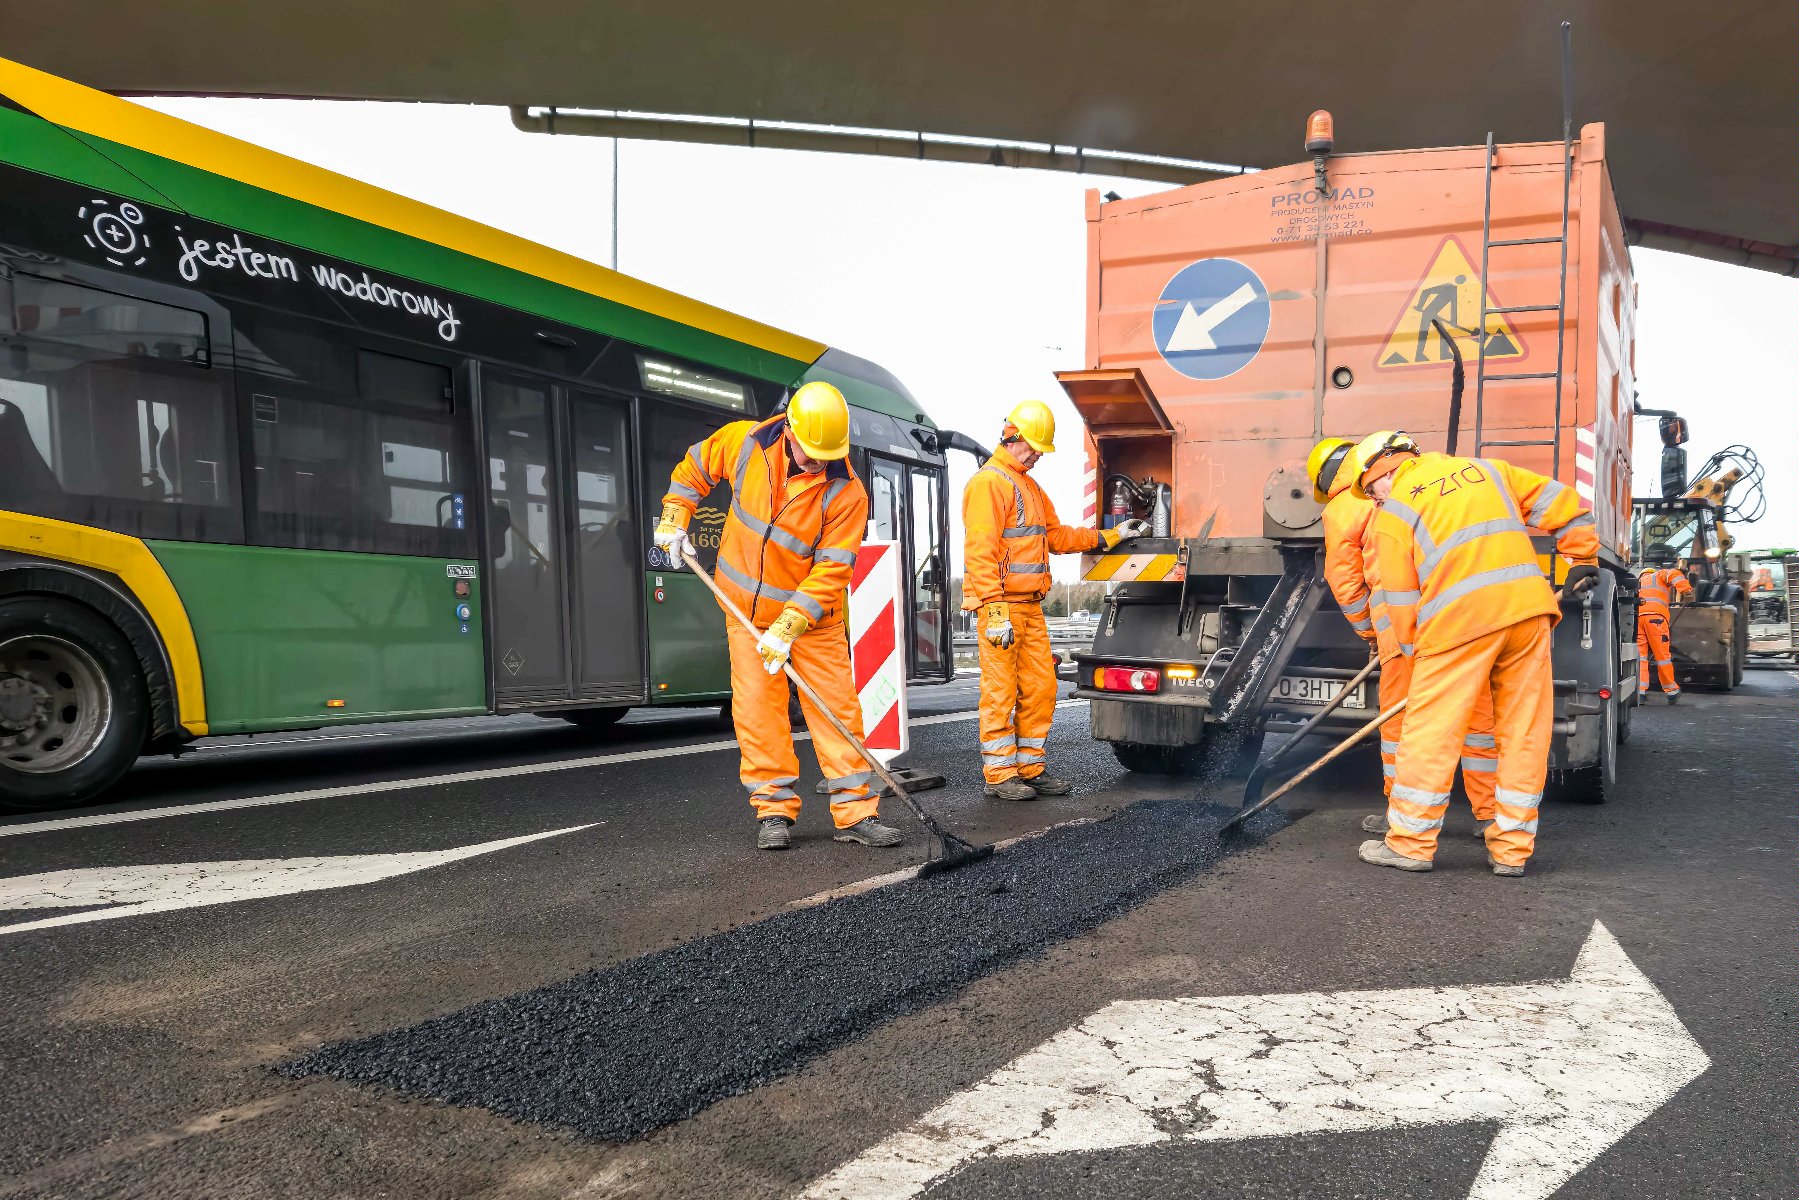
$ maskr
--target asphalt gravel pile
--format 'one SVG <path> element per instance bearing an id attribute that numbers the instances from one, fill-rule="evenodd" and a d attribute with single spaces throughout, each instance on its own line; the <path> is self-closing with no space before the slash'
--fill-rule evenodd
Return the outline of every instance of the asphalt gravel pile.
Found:
<path id="1" fill-rule="evenodd" d="M 1006 964 L 1073 937 L 1214 866 L 1228 847 L 1266 835 L 1284 822 L 1271 810 L 1222 846 L 1215 829 L 1233 810 L 1198 802 L 1143 802 L 1104 822 L 1054 831 L 973 866 L 780 915 L 389 1033 L 331 1046 L 280 1068 L 288 1076 L 329 1075 L 616 1141 L 632 1139 L 777 1078 L 886 1021 L 920 1009 Z"/>

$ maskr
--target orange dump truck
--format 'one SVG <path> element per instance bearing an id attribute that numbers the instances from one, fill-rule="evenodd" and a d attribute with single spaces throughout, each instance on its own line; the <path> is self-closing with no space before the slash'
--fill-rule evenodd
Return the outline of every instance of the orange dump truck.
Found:
<path id="1" fill-rule="evenodd" d="M 1084 560 L 1084 578 L 1114 583 L 1092 652 L 1077 657 L 1079 694 L 1090 699 L 1092 729 L 1132 770 L 1194 771 L 1226 725 L 1252 756 L 1266 725 L 1314 715 L 1368 657 L 1320 580 L 1321 508 L 1312 498 L 1303 460 L 1318 438 L 1402 428 L 1430 449 L 1452 448 L 1463 455 L 1502 458 L 1573 485 L 1596 513 L 1606 573 L 1598 589 L 1566 601 L 1556 643 L 1557 719 L 1553 775 L 1562 790 L 1601 800 L 1610 785 L 1635 686 L 1634 594 L 1628 570 L 1636 286 L 1598 124 L 1567 143 L 1506 144 L 1344 155 L 1110 203 L 1088 193 L 1087 368 L 1058 376 L 1087 424 L 1087 516 L 1102 524 L 1133 515 L 1159 521 L 1158 535 Z M 1370 679 L 1322 727 L 1366 721 L 1375 693 Z M 1545 571 L 1558 581 L 1567 567 L 1539 539 Z"/>

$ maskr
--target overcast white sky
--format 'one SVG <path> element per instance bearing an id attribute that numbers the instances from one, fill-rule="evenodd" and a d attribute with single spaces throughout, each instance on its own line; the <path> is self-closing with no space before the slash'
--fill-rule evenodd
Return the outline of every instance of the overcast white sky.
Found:
<path id="1" fill-rule="evenodd" d="M 626 141 L 621 148 L 620 268 L 630 274 L 871 358 L 903 378 L 939 423 L 990 441 L 1011 404 L 1026 396 L 1048 400 L 1064 422 L 1075 419 L 1051 372 L 1082 366 L 1085 235 L 1082 194 L 1095 185 L 1131 197 L 1163 186 L 1089 176 L 798 152 Z M 293 101 L 163 99 L 157 108 L 605 264 L 611 247 L 611 142 L 516 132 L 503 109 L 452 106 Z M 1767 468 L 1768 514 L 1739 533 L 1741 546 L 1799 545 L 1799 280 L 1637 248 L 1633 253 L 1640 287 L 1638 381 L 1643 404 L 1676 409 L 1691 419 L 1691 465 L 1731 442 L 1749 443 Z M 1078 519 L 1081 457 L 1072 438 L 1069 450 L 1049 457 L 1036 471 L 1065 520 Z M 1638 422 L 1637 493 L 1654 491 L 1659 447 L 1652 420 Z M 966 455 L 951 457 L 954 496 L 972 468 Z M 1074 576 L 1076 561 L 1058 561 L 1058 578 Z"/>

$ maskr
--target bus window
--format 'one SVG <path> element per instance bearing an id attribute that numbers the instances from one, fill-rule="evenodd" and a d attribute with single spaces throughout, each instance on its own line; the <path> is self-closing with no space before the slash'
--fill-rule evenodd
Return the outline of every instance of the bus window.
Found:
<path id="1" fill-rule="evenodd" d="M 642 406 L 644 514 L 659 515 L 674 466 L 698 443 L 727 423 L 719 418 L 661 404 Z M 730 479 L 717 484 L 699 507 L 689 527 L 697 555 L 706 571 L 716 570 L 716 557 L 730 500 Z M 647 565 L 651 570 L 666 568 L 659 551 L 647 546 L 647 528 L 642 533 L 648 554 Z M 654 520 L 645 523 L 653 528 Z"/>
<path id="2" fill-rule="evenodd" d="M 914 468 L 910 471 L 912 486 L 912 514 L 911 599 L 913 618 L 913 676 L 939 675 L 944 670 L 943 615 L 945 577 L 939 522 L 941 511 L 942 476 L 936 471 Z"/>
<path id="3" fill-rule="evenodd" d="M 241 540 L 241 518 L 231 466 L 231 436 L 223 373 L 212 370 L 207 318 L 202 313 L 21 273 L 13 278 L 12 332 L 0 336 L 0 507 L 141 536 L 213 541 Z"/>
<path id="4" fill-rule="evenodd" d="M 869 462 L 869 478 L 867 482 L 870 501 L 869 513 L 876 539 L 899 540 L 902 526 L 903 506 L 903 469 L 899 464 L 870 456 Z"/>
<path id="5" fill-rule="evenodd" d="M 472 531 L 466 517 L 473 474 L 464 426 L 454 409 L 451 373 L 447 367 L 359 348 L 333 329 L 259 315 L 241 317 L 235 349 L 250 433 L 252 538 L 259 544 L 311 549 L 458 557 L 470 553 Z"/>

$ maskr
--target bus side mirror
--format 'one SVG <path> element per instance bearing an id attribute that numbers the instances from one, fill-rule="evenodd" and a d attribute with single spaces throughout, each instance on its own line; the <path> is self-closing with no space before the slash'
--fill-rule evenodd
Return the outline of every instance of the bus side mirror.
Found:
<path id="1" fill-rule="evenodd" d="M 1664 498 L 1674 498 L 1683 495 L 1687 489 L 1687 455 L 1683 447 L 1676 445 L 1666 445 L 1662 451 L 1661 472 L 1661 493 Z"/>

